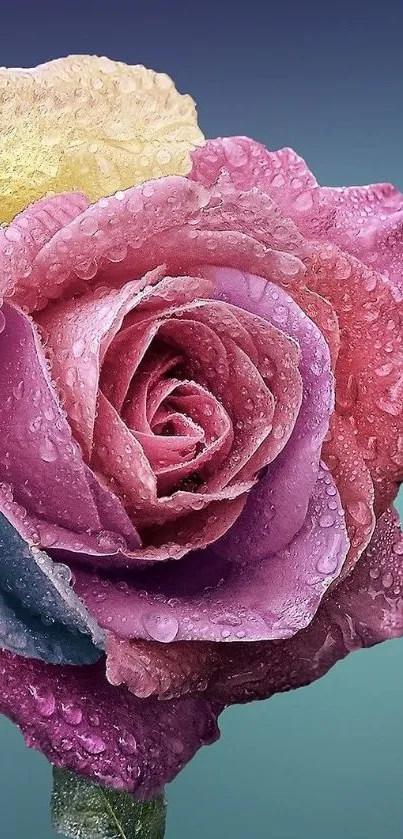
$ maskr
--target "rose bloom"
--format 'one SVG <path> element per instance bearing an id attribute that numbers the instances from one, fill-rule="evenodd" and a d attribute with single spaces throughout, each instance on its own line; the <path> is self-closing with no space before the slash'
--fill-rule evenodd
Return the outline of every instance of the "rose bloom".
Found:
<path id="1" fill-rule="evenodd" d="M 201 745 L 217 737 L 216 716 L 230 703 L 247 701 L 310 683 L 352 650 L 403 634 L 402 566 L 403 542 L 393 505 L 403 468 L 402 261 L 403 195 L 388 184 L 342 189 L 320 187 L 302 159 L 290 149 L 271 152 L 247 137 L 217 139 L 197 146 L 187 167 L 187 151 L 201 142 L 190 101 L 147 70 L 87 59 L 69 59 L 30 73 L 5 75 L 12 111 L 20 85 L 26 97 L 54 96 L 68 123 L 56 111 L 54 127 L 27 139 L 29 155 L 11 154 L 9 188 L 2 187 L 9 218 L 28 203 L 0 233 L 1 335 L 0 477 L 1 481 L 1 710 L 19 724 L 28 743 L 42 750 L 52 762 L 147 798 L 162 788 Z M 117 88 L 122 98 L 137 91 L 137 110 L 147 115 L 136 135 L 117 115 Z M 90 144 L 66 143 L 100 97 L 103 119 L 93 124 Z M 80 69 L 80 106 L 72 123 L 63 112 L 65 87 L 76 85 L 77 64 Z M 44 137 L 55 167 L 37 164 Z M 166 107 L 153 118 L 151 104 L 161 95 Z M 29 202 L 55 187 L 72 189 Z M 105 110 L 106 90 L 113 93 L 114 110 Z M 27 166 L 31 176 L 17 174 L 19 165 Z M 151 166 L 151 180 L 137 174 Z M 113 136 L 122 138 L 117 153 Z"/>

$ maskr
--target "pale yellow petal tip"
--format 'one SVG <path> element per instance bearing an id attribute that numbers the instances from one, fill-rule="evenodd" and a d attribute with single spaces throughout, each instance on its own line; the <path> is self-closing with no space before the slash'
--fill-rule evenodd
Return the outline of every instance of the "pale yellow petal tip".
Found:
<path id="1" fill-rule="evenodd" d="M 31 70 L 0 68 L 0 222 L 9 221 L 26 205 L 50 192 L 77 189 L 85 193 L 93 200 L 147 180 L 170 174 L 187 174 L 191 167 L 190 151 L 204 139 L 198 126 L 195 104 L 190 96 L 178 93 L 173 82 L 166 74 L 154 72 L 140 65 L 132 66 L 103 57 L 83 55 L 57 59 Z"/>

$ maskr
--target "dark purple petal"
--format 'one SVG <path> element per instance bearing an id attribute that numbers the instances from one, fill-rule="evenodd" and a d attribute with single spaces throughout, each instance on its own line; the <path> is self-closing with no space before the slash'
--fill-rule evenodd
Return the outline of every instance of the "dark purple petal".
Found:
<path id="1" fill-rule="evenodd" d="M 125 688 L 112 687 L 105 678 L 104 662 L 85 667 L 52 666 L 36 660 L 27 659 L 2 651 L 0 655 L 0 711 L 18 724 L 24 735 L 27 745 L 42 751 L 54 765 L 72 770 L 108 786 L 133 792 L 140 798 L 149 798 L 161 791 L 166 783 L 173 779 L 200 746 L 215 741 L 219 735 L 216 718 L 222 706 L 212 704 L 203 698 L 190 698 L 161 702 L 155 699 L 138 700 Z"/>

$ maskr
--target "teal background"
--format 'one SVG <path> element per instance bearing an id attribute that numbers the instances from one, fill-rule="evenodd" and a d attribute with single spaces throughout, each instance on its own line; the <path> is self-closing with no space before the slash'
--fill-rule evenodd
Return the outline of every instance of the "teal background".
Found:
<path id="1" fill-rule="evenodd" d="M 135 0 L 70 0 L 66 3 L 14 0 L 1 8 L 0 63 L 6 66 L 30 66 L 73 51 L 103 54 L 132 63 L 142 63 L 173 75 L 181 92 L 191 91 L 199 106 L 200 122 L 207 136 L 246 133 L 274 148 L 289 144 L 305 156 L 320 182 L 337 185 L 389 180 L 403 189 L 402 148 L 403 6 L 399 0 L 373 4 L 364 0 L 338 0 L 334 7 L 318 0 L 269 2 L 226 0 L 201 2 L 154 0 L 151 5 Z M 222 740 L 203 750 L 168 789 L 169 813 L 166 839 L 377 839 L 403 834 L 403 804 L 402 721 L 403 698 L 402 639 L 350 655 L 319 682 L 307 688 L 260 703 L 228 710 L 221 718 Z M 52 839 L 48 807 L 52 771 L 42 756 L 25 748 L 19 731 L 0 717 L 0 839 Z"/>

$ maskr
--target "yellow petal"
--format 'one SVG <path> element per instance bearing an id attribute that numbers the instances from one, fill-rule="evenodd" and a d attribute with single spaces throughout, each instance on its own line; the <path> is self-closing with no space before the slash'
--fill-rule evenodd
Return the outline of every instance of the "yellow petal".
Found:
<path id="1" fill-rule="evenodd" d="M 172 81 L 167 75 L 144 68 L 93 56 L 73 56 L 52 61 L 32 70 L 0 68 L 0 222 L 6 222 L 29 203 L 50 192 L 77 189 L 83 191 L 93 200 L 147 180 L 169 174 L 186 174 L 190 169 L 190 151 L 204 139 L 197 125 L 196 107 L 190 96 L 178 94 Z"/>

